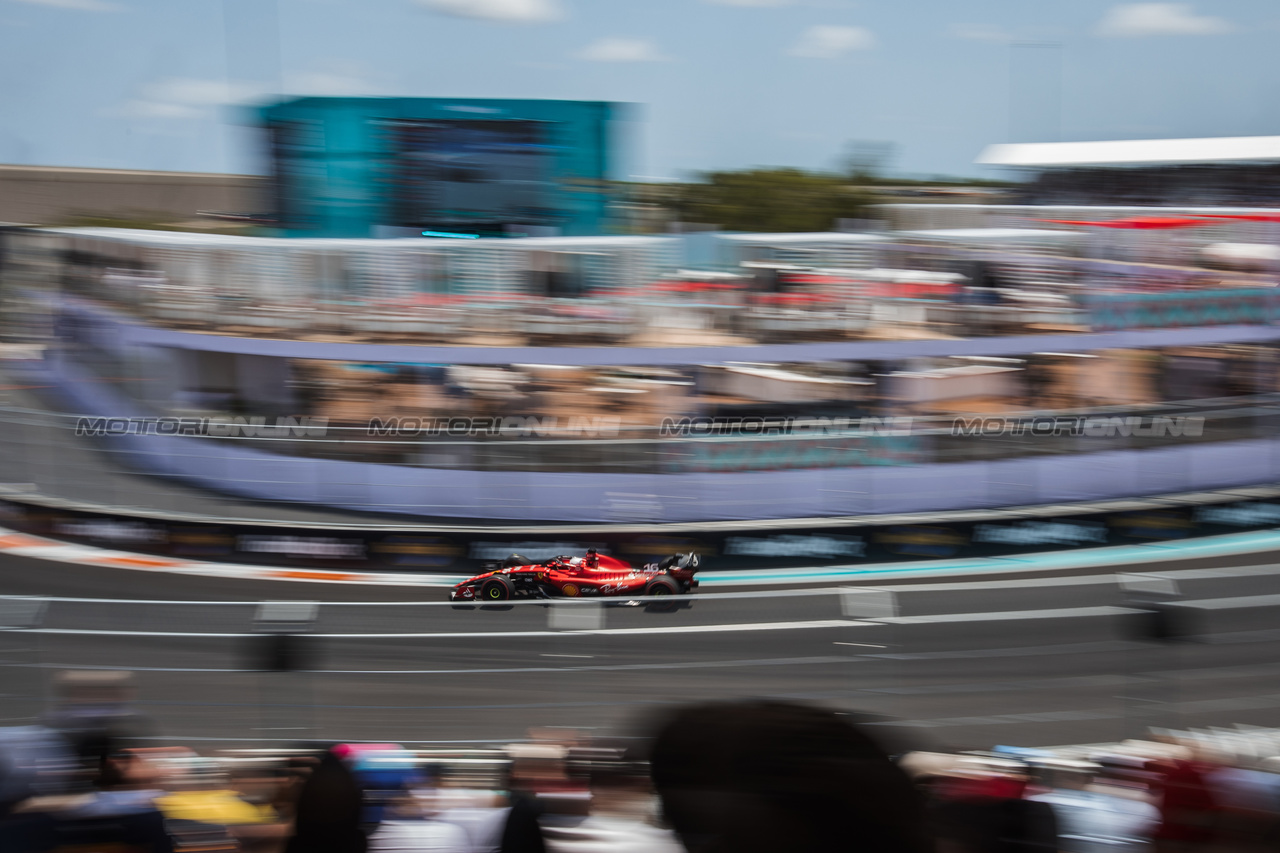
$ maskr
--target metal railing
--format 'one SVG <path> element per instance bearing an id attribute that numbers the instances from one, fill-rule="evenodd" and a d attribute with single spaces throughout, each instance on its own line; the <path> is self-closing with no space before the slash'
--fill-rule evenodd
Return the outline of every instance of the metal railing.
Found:
<path id="1" fill-rule="evenodd" d="M 0 485 L 5 491 L 78 506 L 101 506 L 209 520 L 254 518 L 285 522 L 350 520 L 323 506 L 420 517 L 644 523 L 696 520 L 933 511 L 1149 495 L 1271 482 L 1276 465 L 1272 443 L 1249 450 L 1239 441 L 1273 439 L 1280 424 L 1280 406 L 1272 395 L 1054 413 L 1009 420 L 962 419 L 958 424 L 922 419 L 820 434 L 657 436 L 650 430 L 622 430 L 618 437 L 524 436 L 369 436 L 367 428 L 332 425 L 325 436 L 76 434 L 80 416 L 11 407 L 0 409 Z M 806 479 L 804 506 L 781 505 L 767 478 L 783 470 Z M 1069 460 L 1077 485 L 1045 477 L 1036 460 L 1060 466 Z M 1123 482 L 1117 479 L 1113 451 L 1178 451 L 1138 455 L 1125 461 Z M 970 465 L 961 484 L 949 473 L 951 464 L 1007 462 L 1021 466 Z M 703 474 L 742 474 L 729 490 Z M 663 478 L 644 482 L 609 478 L 637 473 Z M 920 491 L 918 475 L 938 485 Z M 1211 455 L 1220 446 L 1230 459 Z"/>
<path id="2" fill-rule="evenodd" d="M 1204 444 L 1272 437 L 1280 433 L 1280 394 L 1266 394 L 1202 400 L 986 415 L 760 419 L 740 429 L 701 428 L 696 420 L 659 426 L 616 426 L 596 430 L 597 425 L 503 426 L 498 422 L 459 434 L 375 423 L 311 425 L 306 421 L 224 416 L 208 419 L 179 417 L 111 418 L 0 405 L 0 447 L 9 468 L 7 482 L 40 482 L 40 476 L 20 473 L 60 468 L 60 449 L 72 444 L 121 455 L 127 451 L 116 439 L 131 439 L 127 453 L 136 457 L 213 456 L 218 448 L 282 456 L 449 470 L 478 471 L 671 474 L 940 464 Z M 145 444 L 155 438 L 154 451 Z"/>

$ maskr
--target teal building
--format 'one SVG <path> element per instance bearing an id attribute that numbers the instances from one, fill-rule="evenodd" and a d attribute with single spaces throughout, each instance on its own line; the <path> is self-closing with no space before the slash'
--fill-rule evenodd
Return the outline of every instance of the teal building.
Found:
<path id="1" fill-rule="evenodd" d="M 606 102 L 445 98 L 349 98 L 309 97 L 288 100 L 260 108 L 258 118 L 268 132 L 277 219 L 284 234 L 303 237 L 407 237 L 427 231 L 470 236 L 585 236 L 611 233 L 611 185 L 629 105 Z"/>

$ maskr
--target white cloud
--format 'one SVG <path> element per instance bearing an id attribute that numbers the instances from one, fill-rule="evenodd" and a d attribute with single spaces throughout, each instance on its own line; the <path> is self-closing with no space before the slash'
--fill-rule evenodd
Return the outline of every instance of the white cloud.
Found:
<path id="1" fill-rule="evenodd" d="M 169 78 L 149 85 L 144 88 L 144 95 L 156 100 L 187 104 L 195 106 L 215 106 L 246 99 L 257 93 L 257 87 L 249 83 L 193 78 Z"/>
<path id="2" fill-rule="evenodd" d="M 1001 28 L 993 25 L 981 24 L 954 24 L 950 30 L 950 34 L 955 38 L 1004 44 L 1013 41 L 1013 36 Z"/>
<path id="3" fill-rule="evenodd" d="M 1120 5 L 1109 9 L 1097 27 L 1097 34 L 1106 37 L 1137 37 L 1171 35 L 1211 35 L 1229 32 L 1233 28 L 1228 22 L 1220 18 L 1195 15 L 1190 4 L 1178 3 L 1150 2 Z"/>
<path id="4" fill-rule="evenodd" d="M 450 16 L 504 22 L 526 23 L 547 21 L 562 18 L 562 12 L 557 0 L 417 0 L 420 4 L 433 11 Z"/>
<path id="5" fill-rule="evenodd" d="M 179 119 L 198 118 L 203 112 L 199 109 L 185 105 L 140 99 L 127 100 L 114 114 L 132 118 L 156 118 Z"/>
<path id="6" fill-rule="evenodd" d="M 810 58 L 829 59 L 837 58 L 851 51 L 869 49 L 875 45 L 874 38 L 870 31 L 862 27 L 835 25 L 817 25 L 807 29 L 789 51 L 791 55 Z"/>
<path id="7" fill-rule="evenodd" d="M 294 96 L 375 96 L 392 94 L 395 84 L 394 77 L 381 73 L 371 72 L 365 64 L 360 62 L 335 58 L 324 61 L 307 68 L 289 72 L 284 75 L 282 88 L 284 93 Z"/>
<path id="8" fill-rule="evenodd" d="M 105 12 L 119 11 L 121 7 L 115 4 L 106 2 L 102 0 L 17 0 L 17 2 L 23 2 L 34 5 L 40 5 L 58 8 L 86 11 Z"/>
<path id="9" fill-rule="evenodd" d="M 311 96 L 352 96 L 385 94 L 383 88 L 369 81 L 359 74 L 339 71 L 309 71 L 289 74 L 285 82 L 285 89 L 289 94 Z"/>
<path id="10" fill-rule="evenodd" d="M 169 78 L 144 85 L 139 97 L 126 102 L 116 113 L 129 117 L 181 119 L 197 118 L 205 115 L 222 106 L 245 101 L 262 94 L 261 89 L 253 84 L 194 78 Z"/>
<path id="11" fill-rule="evenodd" d="M 577 58 L 585 60 L 603 62 L 642 62 L 663 61 L 669 58 L 662 55 L 651 42 L 641 39 L 606 37 L 593 42 L 577 54 Z"/>

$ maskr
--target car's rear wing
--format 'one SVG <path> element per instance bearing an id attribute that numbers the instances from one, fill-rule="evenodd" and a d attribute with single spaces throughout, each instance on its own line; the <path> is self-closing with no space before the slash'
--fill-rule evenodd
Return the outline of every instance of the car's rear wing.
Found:
<path id="1" fill-rule="evenodd" d="M 669 575 L 682 580 L 691 580 L 700 565 L 700 559 L 696 551 L 687 553 L 670 555 L 659 562 L 658 569 L 667 571 Z"/>

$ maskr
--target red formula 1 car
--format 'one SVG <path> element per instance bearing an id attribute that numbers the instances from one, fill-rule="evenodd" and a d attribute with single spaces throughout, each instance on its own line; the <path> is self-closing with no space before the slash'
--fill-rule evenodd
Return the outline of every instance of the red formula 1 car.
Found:
<path id="1" fill-rule="evenodd" d="M 670 556 L 655 564 L 647 564 L 639 570 L 626 562 L 588 549 L 585 557 L 560 556 L 538 563 L 515 553 L 489 571 L 457 584 L 450 592 L 450 601 L 492 603 L 518 598 L 657 596 L 687 594 L 699 584 L 694 578 L 700 560 L 695 553 Z"/>

